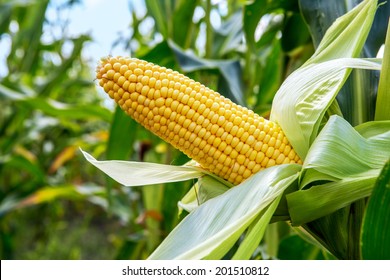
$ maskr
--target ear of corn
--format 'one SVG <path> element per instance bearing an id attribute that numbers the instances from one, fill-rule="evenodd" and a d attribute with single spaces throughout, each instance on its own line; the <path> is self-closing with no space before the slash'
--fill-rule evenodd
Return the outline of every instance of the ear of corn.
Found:
<path id="1" fill-rule="evenodd" d="M 238 184 L 255 173 L 265 168 L 279 164 L 294 163 L 302 163 L 278 125 L 273 122 L 267 120 L 250 110 L 232 102 L 218 93 L 191 79 L 177 72 L 135 58 L 113 57 L 107 57 L 102 59 L 96 70 L 99 84 L 110 97 L 115 100 L 124 111 L 142 125 L 199 163 L 202 167 L 234 184 Z"/>

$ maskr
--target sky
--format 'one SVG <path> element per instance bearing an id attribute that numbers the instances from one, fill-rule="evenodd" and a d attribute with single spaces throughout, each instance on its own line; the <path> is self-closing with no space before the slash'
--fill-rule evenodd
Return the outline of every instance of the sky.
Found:
<path id="1" fill-rule="evenodd" d="M 118 37 L 120 32 L 127 34 L 129 32 L 129 28 L 131 16 L 128 3 L 128 0 L 116 0 L 112 1 L 102 0 L 84 0 L 82 4 L 75 6 L 68 15 L 70 22 L 69 27 L 68 25 L 69 34 L 76 36 L 82 34 L 88 34 L 92 37 L 93 41 L 88 43 L 85 47 L 83 54 L 88 60 L 98 61 L 102 57 L 110 54 L 113 55 L 129 55 L 129 53 L 120 48 L 112 49 L 112 44 Z M 144 4 L 142 0 L 133 0 L 135 9 L 141 14 L 145 12 Z"/>

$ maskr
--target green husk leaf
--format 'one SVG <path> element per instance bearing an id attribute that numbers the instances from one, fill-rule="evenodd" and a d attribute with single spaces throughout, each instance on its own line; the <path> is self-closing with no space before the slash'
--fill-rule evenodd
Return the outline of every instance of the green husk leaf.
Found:
<path id="1" fill-rule="evenodd" d="M 380 60 L 376 59 L 364 59 L 340 58 L 316 64 L 309 64 L 299 69 L 289 76 L 283 84 L 275 96 L 272 108 L 271 120 L 280 124 L 284 132 L 298 154 L 301 158 L 305 159 L 310 146 L 316 137 L 320 128 L 323 118 L 327 110 L 335 100 L 336 95 L 347 77 L 345 74 L 348 68 L 354 68 L 376 70 L 381 70 Z"/>
<path id="2" fill-rule="evenodd" d="M 313 56 L 299 69 L 288 77 L 275 96 L 272 108 L 271 120 L 279 123 L 295 150 L 301 158 L 305 159 L 310 146 L 317 134 L 326 111 L 334 101 L 337 94 L 347 78 L 351 70 L 348 68 L 380 69 L 379 65 L 374 65 L 366 60 L 351 60 L 347 58 L 358 56 L 362 49 L 372 23 L 376 9 L 377 1 L 368 0 L 363 2 L 345 15 L 337 19 L 328 30 Z"/>
<path id="3" fill-rule="evenodd" d="M 387 126 L 387 132 L 383 126 L 376 136 L 373 135 L 373 131 L 369 132 L 372 134 L 370 138 L 365 138 L 358 133 L 349 123 L 340 117 L 336 116 L 332 116 L 315 141 L 310 149 L 303 166 L 304 174 L 301 184 L 301 188 L 304 188 L 315 181 L 306 176 L 305 172 L 312 169 L 325 175 L 323 178 L 316 177 L 316 180 L 329 180 L 329 178 L 342 179 L 374 170 L 380 170 L 390 155 L 390 122 L 384 122 L 380 125 Z M 366 124 L 365 126 L 359 129 L 368 131 L 370 127 Z M 379 126 L 372 122 L 371 126 Z"/>
<path id="4" fill-rule="evenodd" d="M 355 130 L 362 136 L 367 139 L 373 139 L 382 140 L 386 141 L 389 138 L 390 120 L 386 121 L 377 121 L 367 122 L 362 124 L 355 127 Z"/>
<path id="5" fill-rule="evenodd" d="M 381 169 L 390 156 L 390 122 L 373 122 L 359 126 L 359 130 L 366 138 L 361 135 L 345 120 L 337 116 L 332 116 L 312 145 L 303 166 L 300 190 L 287 195 L 287 200 L 289 207 L 291 219 L 294 225 L 299 225 L 329 214 L 371 194 L 373 185 Z"/>
<path id="6" fill-rule="evenodd" d="M 206 173 L 200 168 L 188 165 L 178 166 L 160 164 L 143 162 L 122 161 L 118 160 L 103 161 L 99 161 L 86 152 L 81 150 L 84 156 L 89 162 L 119 183 L 125 186 L 139 186 L 182 181 L 198 178 Z"/>
<path id="7" fill-rule="evenodd" d="M 313 55 L 305 64 L 306 65 L 328 61 L 337 58 L 343 58 L 356 57 L 360 54 L 372 25 L 377 7 L 377 0 L 367 0 L 363 1 L 353 9 L 344 15 L 338 18 L 328 29 Z"/>
<path id="8" fill-rule="evenodd" d="M 287 195 L 287 199 L 289 207 L 290 215 L 293 226 L 298 226 L 309 222 L 332 213 L 340 209 L 349 205 L 353 202 L 363 198 L 367 197 L 371 194 L 373 186 L 378 175 L 378 172 L 371 172 L 361 176 L 351 177 L 338 181 L 311 187 L 310 189 L 297 191 Z"/>
<path id="9" fill-rule="evenodd" d="M 214 198 L 207 201 L 189 214 L 167 237 L 150 257 L 150 259 L 217 259 L 223 257 L 244 231 L 256 218 L 259 214 L 279 197 L 289 185 L 297 179 L 301 166 L 297 165 L 281 165 L 268 168 L 262 171 L 257 173 L 239 185 Z"/>

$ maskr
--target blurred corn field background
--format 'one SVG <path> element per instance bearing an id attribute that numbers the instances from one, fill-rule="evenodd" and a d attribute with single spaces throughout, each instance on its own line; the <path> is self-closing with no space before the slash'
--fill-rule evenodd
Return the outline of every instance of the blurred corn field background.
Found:
<path id="1" fill-rule="evenodd" d="M 76 7 L 85 3 L 81 0 L 52 1 L 46 0 L 0 0 L 0 56 L 5 59 L 0 66 L 0 259 L 146 259 L 187 213 L 178 211 L 177 203 L 188 191 L 194 182 L 190 181 L 152 186 L 125 188 L 86 162 L 78 148 L 86 150 L 99 159 L 144 161 L 176 165 L 184 164 L 188 158 L 137 124 L 120 110 L 112 105 L 96 86 L 94 71 L 97 62 L 86 58 L 85 53 L 95 38 L 88 33 L 70 37 L 68 32 L 69 16 Z M 266 1 L 159 0 L 129 1 L 128 32 L 118 33 L 116 39 L 111 42 L 113 53 L 119 48 L 129 55 L 177 70 L 219 92 L 237 103 L 248 107 L 268 118 L 274 95 L 288 75 L 302 65 L 314 52 L 329 26 L 339 17 L 362 1 L 296 0 Z M 285 222 L 276 222 L 269 226 L 254 258 L 273 259 L 330 259 L 348 257 L 335 255 L 296 232 Z M 354 126 L 374 119 L 377 86 L 379 78 L 379 71 L 354 71 L 337 98 L 344 118 Z M 385 40 L 390 8 L 388 1 L 379 7 L 361 57 L 376 57 Z M 108 27 L 117 18 L 113 13 L 101 19 Z M 321 232 L 320 224 L 313 223 L 311 229 Z M 362 94 L 350 95 L 358 86 Z M 48 9 L 56 14 L 48 19 Z M 363 211 L 357 203 L 353 211 Z M 351 253 L 350 258 L 360 255 Z"/>

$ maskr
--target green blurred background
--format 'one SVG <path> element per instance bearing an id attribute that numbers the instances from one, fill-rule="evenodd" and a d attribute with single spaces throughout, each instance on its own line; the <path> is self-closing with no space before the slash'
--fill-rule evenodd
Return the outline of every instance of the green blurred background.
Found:
<path id="1" fill-rule="evenodd" d="M 310 1 L 245 1 L 177 0 L 111 1 L 117 10 L 104 9 L 92 14 L 90 10 L 102 5 L 104 1 L 60 0 L 0 0 L 0 255 L 1 259 L 145 259 L 186 214 L 178 212 L 177 203 L 194 182 L 175 183 L 155 186 L 127 188 L 117 184 L 86 162 L 79 151 L 79 147 L 100 159 L 134 160 L 183 165 L 189 159 L 145 130 L 116 108 L 97 87 L 94 78 L 94 69 L 99 57 L 107 55 L 130 55 L 180 71 L 214 89 L 238 103 L 244 105 L 265 116 L 269 114 L 273 96 L 287 75 L 302 64 L 313 52 L 324 32 L 334 19 L 344 13 L 359 1 L 333 2 L 333 11 L 326 7 L 317 7 L 318 11 L 327 11 L 322 18 L 310 18 L 308 12 L 313 7 Z M 270 226 L 255 258 L 310 259 L 330 258 L 329 255 L 292 232 L 288 225 L 276 223 Z M 381 44 L 376 44 L 371 55 L 375 56 Z M 84 25 L 78 30 L 77 21 Z"/>

